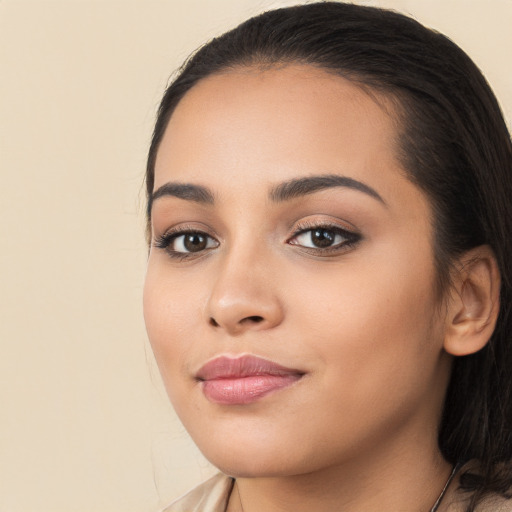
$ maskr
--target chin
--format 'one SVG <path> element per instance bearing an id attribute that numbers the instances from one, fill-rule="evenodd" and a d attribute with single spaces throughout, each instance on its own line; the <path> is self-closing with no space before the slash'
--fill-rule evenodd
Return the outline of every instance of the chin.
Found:
<path id="1" fill-rule="evenodd" d="M 288 444 L 284 439 L 275 439 L 264 442 L 260 439 L 253 437 L 249 439 L 238 436 L 227 436 L 222 439 L 214 439 L 213 435 L 209 440 L 194 439 L 204 456 L 216 467 L 225 474 L 237 478 L 245 478 L 286 476 L 307 473 L 315 469 L 315 457 L 313 453 L 301 453 Z"/>
<path id="2" fill-rule="evenodd" d="M 265 478 L 281 476 L 287 476 L 304 472 L 294 464 L 285 464 L 276 461 L 271 453 L 266 457 L 261 457 L 256 458 L 249 456 L 229 456 L 209 458 L 210 462 L 222 472 L 227 475 L 237 478 Z"/>

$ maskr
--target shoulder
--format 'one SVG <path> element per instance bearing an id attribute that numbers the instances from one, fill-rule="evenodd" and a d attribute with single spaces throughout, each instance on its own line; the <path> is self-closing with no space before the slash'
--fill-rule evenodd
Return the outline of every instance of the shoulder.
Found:
<path id="1" fill-rule="evenodd" d="M 469 510 L 476 512 L 512 512 L 512 497 L 512 488 L 506 483 L 511 481 L 512 469 L 508 464 L 501 468 L 506 478 L 503 478 L 502 493 L 494 492 L 489 493 L 479 500 L 474 508 L 469 507 L 473 496 L 473 491 L 468 490 L 468 480 L 463 486 L 461 482 L 464 478 L 479 478 L 482 474 L 479 463 L 473 459 L 461 467 L 447 495 L 446 505 L 445 509 L 439 509 L 448 512 L 465 512 Z"/>
<path id="2" fill-rule="evenodd" d="M 225 512 L 233 486 L 234 480 L 226 475 L 219 473 L 193 489 L 180 498 L 169 505 L 161 512 Z"/>
<path id="3" fill-rule="evenodd" d="M 492 496 L 484 499 L 476 508 L 476 512 L 512 512 L 512 499 L 507 499 L 503 497 L 499 496 Z"/>
<path id="4" fill-rule="evenodd" d="M 486 497 L 479 501 L 475 508 L 470 508 L 471 498 L 471 493 L 463 492 L 465 491 L 455 490 L 447 499 L 444 505 L 438 510 L 441 512 L 466 512 L 470 510 L 474 512 L 512 512 L 512 499 L 508 499 L 500 495 L 493 494 Z"/>

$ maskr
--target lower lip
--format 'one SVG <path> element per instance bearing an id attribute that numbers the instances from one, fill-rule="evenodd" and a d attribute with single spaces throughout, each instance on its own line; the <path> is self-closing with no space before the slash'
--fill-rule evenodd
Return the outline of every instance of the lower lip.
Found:
<path id="1" fill-rule="evenodd" d="M 272 393 L 287 387 L 298 381 L 302 376 L 298 374 L 287 374 L 285 375 L 265 375 L 251 376 L 236 378 L 222 378 L 209 380 L 202 382 L 202 389 L 204 394 L 209 401 L 219 404 L 226 405 L 240 405 L 252 403 Z"/>

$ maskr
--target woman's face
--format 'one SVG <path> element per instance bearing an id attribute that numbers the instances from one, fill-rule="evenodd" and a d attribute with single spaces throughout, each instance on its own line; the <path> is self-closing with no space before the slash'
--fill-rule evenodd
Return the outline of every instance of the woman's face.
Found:
<path id="1" fill-rule="evenodd" d="M 238 476 L 287 475 L 314 471 L 362 457 L 427 441 L 434 443 L 440 410 L 449 375 L 449 361 L 442 349 L 445 322 L 436 296 L 430 206 L 424 194 L 406 178 L 397 158 L 397 134 L 391 104 L 346 80 L 311 67 L 292 65 L 274 69 L 242 69 L 206 78 L 186 94 L 172 116 L 157 155 L 152 213 L 152 241 L 144 294 L 144 311 L 149 337 L 171 401 L 188 431 L 205 455 L 224 472 Z"/>

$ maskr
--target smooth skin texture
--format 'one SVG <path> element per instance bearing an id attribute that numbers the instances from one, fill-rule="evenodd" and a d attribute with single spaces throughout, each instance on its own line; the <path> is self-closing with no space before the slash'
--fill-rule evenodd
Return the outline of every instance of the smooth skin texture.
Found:
<path id="1" fill-rule="evenodd" d="M 466 302 L 492 327 L 496 287 L 488 285 L 496 273 L 491 253 L 483 251 L 479 284 L 440 302 L 435 286 L 431 216 L 429 200 L 406 176 L 395 154 L 397 131 L 391 103 L 342 78 L 308 66 L 290 65 L 272 69 L 244 68 L 205 78 L 185 95 L 173 113 L 157 156 L 154 191 L 161 190 L 152 207 L 152 239 L 144 295 L 144 311 L 149 337 L 171 401 L 189 433 L 208 459 L 225 473 L 235 476 L 245 511 L 429 511 L 451 469 L 438 451 L 436 433 L 452 362 L 444 346 L 452 342 L 460 355 L 465 345 L 457 337 L 457 326 L 478 316 L 464 314 Z M 207 400 L 195 375 L 204 363 L 220 355 L 234 356 L 252 354 L 304 372 L 300 381 L 248 405 L 218 405 Z M 330 186 L 277 201 L 275 187 L 294 180 L 328 175 L 349 178 L 370 187 L 376 194 L 350 186 Z M 202 197 L 162 192 L 167 183 L 205 187 L 209 193 Z M 467 354 L 486 344 L 486 328 L 468 342 Z M 233 494 L 228 510 L 241 510 L 237 492 Z"/>

